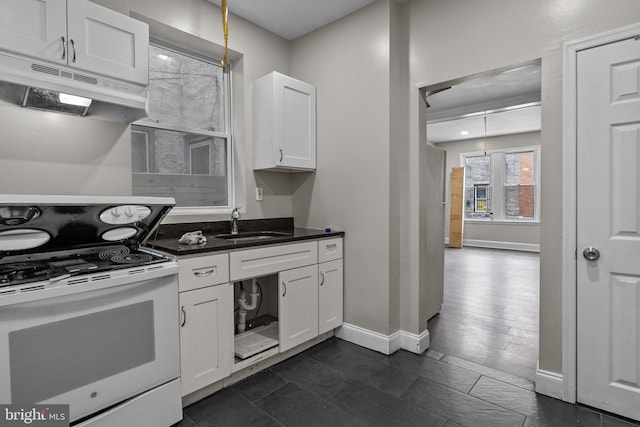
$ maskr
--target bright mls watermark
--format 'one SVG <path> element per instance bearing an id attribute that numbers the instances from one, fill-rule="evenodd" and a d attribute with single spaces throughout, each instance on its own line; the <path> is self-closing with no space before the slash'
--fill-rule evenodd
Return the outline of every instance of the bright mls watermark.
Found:
<path id="1" fill-rule="evenodd" d="M 0 427 L 15 427 L 19 426 L 42 427 L 69 427 L 69 405 L 60 404 L 42 405 L 28 405 L 12 404 L 10 405 L 0 405 Z"/>

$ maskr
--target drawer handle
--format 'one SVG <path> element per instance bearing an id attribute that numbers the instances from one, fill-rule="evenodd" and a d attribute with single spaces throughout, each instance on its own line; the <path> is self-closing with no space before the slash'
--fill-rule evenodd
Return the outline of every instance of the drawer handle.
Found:
<path id="1" fill-rule="evenodd" d="M 286 284 L 283 280 L 282 284 L 283 286 L 283 292 L 282 296 L 283 298 L 286 294 L 287 288 L 286 289 Z"/>
<path id="2" fill-rule="evenodd" d="M 326 245 L 326 249 L 329 250 L 333 250 L 337 248 L 337 244 L 333 243 L 335 244 L 330 244 Z"/>
<path id="3" fill-rule="evenodd" d="M 181 327 L 184 327 L 186 323 L 186 313 L 184 305 L 183 307 L 182 305 L 181 310 L 183 318 L 182 322 L 181 323 Z"/>
<path id="4" fill-rule="evenodd" d="M 201 271 L 194 271 L 194 275 L 198 277 L 207 277 L 211 275 L 216 272 L 216 268 L 214 267 L 207 270 Z"/>
<path id="5" fill-rule="evenodd" d="M 321 276 L 320 286 L 323 286 L 325 279 L 324 273 L 321 272 L 320 274 Z"/>

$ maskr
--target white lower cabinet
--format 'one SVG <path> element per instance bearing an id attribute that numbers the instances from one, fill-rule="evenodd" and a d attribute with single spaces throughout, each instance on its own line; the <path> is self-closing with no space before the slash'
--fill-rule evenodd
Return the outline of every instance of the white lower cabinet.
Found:
<path id="1" fill-rule="evenodd" d="M 343 281 L 342 238 L 332 238 L 288 244 L 258 247 L 235 251 L 183 258 L 179 259 L 181 342 L 181 360 L 182 392 L 184 396 L 209 386 L 245 368 L 254 368 L 258 362 L 296 347 L 338 327 L 343 323 Z M 238 306 L 239 290 L 243 288 L 248 291 L 253 279 L 258 279 L 260 305 L 248 309 L 244 317 L 252 322 L 270 318 L 263 326 L 255 326 L 235 336 L 236 322 L 234 307 Z M 268 328 L 268 324 L 277 325 L 277 332 Z M 250 347 L 265 349 L 253 353 Z"/>
<path id="2" fill-rule="evenodd" d="M 318 336 L 318 266 L 315 264 L 308 266 L 280 272 L 278 276 L 279 286 L 279 302 L 278 306 L 279 332 L 279 344 L 281 353 Z"/>
<path id="3" fill-rule="evenodd" d="M 179 294 L 181 323 L 180 336 L 181 371 L 182 392 L 183 396 L 200 389 L 224 378 L 231 374 L 233 343 L 233 294 L 232 285 L 228 283 L 184 292 Z"/>
<path id="4" fill-rule="evenodd" d="M 319 284 L 318 287 L 318 306 L 319 334 L 325 333 L 338 327 L 343 324 L 343 259 L 338 259 L 331 261 L 322 263 L 318 265 Z"/>

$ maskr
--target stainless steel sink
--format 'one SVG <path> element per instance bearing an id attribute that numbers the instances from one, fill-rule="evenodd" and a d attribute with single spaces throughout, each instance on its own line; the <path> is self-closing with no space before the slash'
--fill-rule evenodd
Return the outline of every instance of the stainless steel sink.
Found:
<path id="1" fill-rule="evenodd" d="M 230 241 L 237 242 L 260 241 L 279 237 L 283 237 L 289 235 L 289 233 L 282 232 L 264 231 L 258 232 L 247 232 L 235 234 L 221 234 L 213 236 L 213 237 Z"/>

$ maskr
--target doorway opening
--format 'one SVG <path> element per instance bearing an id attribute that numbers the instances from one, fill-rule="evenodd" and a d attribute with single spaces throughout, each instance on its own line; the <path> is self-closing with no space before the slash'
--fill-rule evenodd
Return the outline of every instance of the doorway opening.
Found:
<path id="1" fill-rule="evenodd" d="M 464 167 L 465 178 L 460 191 L 464 201 L 461 213 L 464 230 L 461 249 L 447 248 L 445 254 L 444 296 L 440 312 L 428 321 L 431 340 L 430 349 L 451 358 L 461 359 L 534 381 L 538 356 L 539 292 L 539 235 L 540 231 L 539 190 L 541 111 L 541 63 L 540 59 L 423 88 L 426 102 L 427 143 L 446 151 L 445 245 L 450 232 L 450 173 L 453 167 Z"/>

